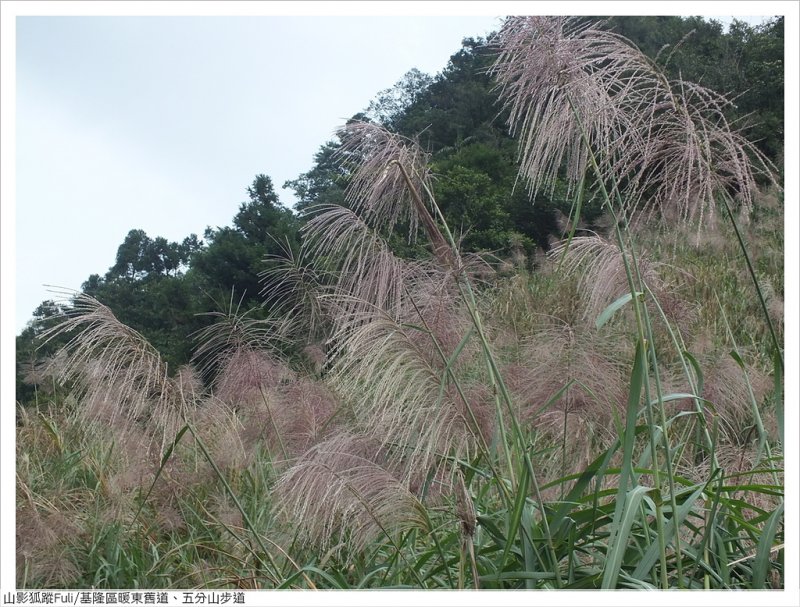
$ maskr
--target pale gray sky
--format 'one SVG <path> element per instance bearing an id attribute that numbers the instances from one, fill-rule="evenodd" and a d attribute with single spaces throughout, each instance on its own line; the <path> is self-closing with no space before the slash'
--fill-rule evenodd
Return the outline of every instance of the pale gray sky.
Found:
<path id="1" fill-rule="evenodd" d="M 379 91 L 393 85 L 406 71 L 415 67 L 432 75 L 444 68 L 464 36 L 483 36 L 500 25 L 498 16 L 473 17 L 191 17 L 17 17 L 16 212 L 16 329 L 21 331 L 36 306 L 49 296 L 44 284 L 78 289 L 91 273 L 103 274 L 114 262 L 117 248 L 130 229 L 143 228 L 149 235 L 178 240 L 211 226 L 229 225 L 257 172 L 271 176 L 284 204 L 293 203 L 291 192 L 280 187 L 311 167 L 313 154 L 339 124 L 365 107 Z"/>
<path id="2" fill-rule="evenodd" d="M 229 225 L 256 173 L 270 174 L 285 205 L 294 202 L 290 190 L 280 190 L 284 182 L 311 168 L 314 153 L 348 117 L 365 108 L 377 91 L 392 86 L 412 66 L 431 74 L 441 70 L 466 36 L 484 36 L 500 22 L 494 17 L 425 18 L 401 17 L 176 17 L 26 17 L 17 22 L 17 329 L 47 295 L 42 283 L 78 288 L 91 272 L 103 274 L 114 261 L 116 249 L 130 229 L 137 228 L 178 241 L 192 232 L 201 235 L 206 226 Z"/>

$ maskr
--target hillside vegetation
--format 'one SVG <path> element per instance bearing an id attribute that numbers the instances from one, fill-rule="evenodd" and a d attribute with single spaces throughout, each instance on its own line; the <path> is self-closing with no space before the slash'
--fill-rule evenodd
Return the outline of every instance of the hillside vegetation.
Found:
<path id="1" fill-rule="evenodd" d="M 20 588 L 233 588 L 716 589 L 783 588 L 783 364 L 782 19 L 754 29 L 737 22 L 729 33 L 700 19 L 513 17 L 490 40 L 468 40 L 436 78 L 412 70 L 322 145 L 310 170 L 287 184 L 299 200 L 294 211 L 281 207 L 269 176 L 257 175 L 231 225 L 174 243 L 131 229 L 107 274 L 90 276 L 82 290 L 42 304 L 17 342 L 17 583 Z"/>

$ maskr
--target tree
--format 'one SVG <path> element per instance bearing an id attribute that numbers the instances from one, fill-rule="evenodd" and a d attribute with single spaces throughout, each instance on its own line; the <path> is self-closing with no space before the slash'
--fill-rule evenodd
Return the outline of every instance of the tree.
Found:
<path id="1" fill-rule="evenodd" d="M 784 17 L 776 17 L 761 25 L 746 32 L 742 55 L 740 88 L 745 89 L 738 101 L 739 108 L 742 113 L 749 115 L 748 121 L 752 125 L 751 136 L 763 152 L 773 160 L 782 159 L 784 138 L 784 64 L 783 60 L 784 44 Z M 739 22 L 734 22 L 737 31 L 742 28 Z"/>
<path id="2" fill-rule="evenodd" d="M 191 256 L 201 248 L 202 244 L 194 233 L 184 239 L 182 243 L 170 242 L 162 237 L 150 238 L 143 229 L 134 229 L 129 232 L 118 249 L 115 264 L 110 268 L 107 278 L 124 277 L 131 279 L 143 278 L 149 275 L 175 275 L 187 267 Z"/>
<path id="3" fill-rule="evenodd" d="M 193 261 L 193 268 L 196 272 L 198 280 L 211 292 L 215 292 L 224 300 L 223 294 L 234 290 L 245 297 L 245 301 L 252 305 L 259 305 L 261 286 L 257 275 L 265 268 L 265 258 L 269 255 L 280 254 L 281 248 L 279 244 L 287 241 L 295 248 L 299 246 L 299 222 L 290 210 L 281 206 L 269 176 L 258 175 L 247 190 L 250 200 L 241 204 L 239 211 L 233 220 L 234 226 L 207 230 L 205 236 L 209 243 L 206 249 L 196 255 Z"/>
<path id="4" fill-rule="evenodd" d="M 283 187 L 292 189 L 297 199 L 295 208 L 300 214 L 315 204 L 325 203 L 332 204 L 343 204 L 347 173 L 341 167 L 336 155 L 341 145 L 339 141 L 328 141 L 320 147 L 314 157 L 314 164 L 309 171 L 300 175 L 297 179 L 286 181 Z"/>
<path id="5" fill-rule="evenodd" d="M 502 125 L 502 120 L 496 120 L 498 109 L 491 79 L 487 71 L 493 60 L 491 52 L 482 38 L 465 38 L 462 42 L 462 48 L 450 57 L 448 64 L 442 72 L 438 74 L 424 91 L 420 92 L 403 113 L 394 120 L 393 129 L 406 136 L 421 134 L 420 143 L 430 151 L 434 152 L 457 145 L 467 139 L 484 141 L 508 136 Z"/>
<path id="6" fill-rule="evenodd" d="M 615 16 L 609 22 L 616 32 L 630 39 L 649 57 L 659 59 L 669 77 L 692 81 L 735 98 L 737 109 L 730 117 L 731 121 L 744 118 L 749 128 L 748 137 L 757 143 L 760 150 L 773 160 L 777 160 L 783 149 L 784 17 L 776 17 L 755 28 L 742 21 L 734 20 L 726 34 L 721 23 L 699 17 Z"/>
<path id="7" fill-rule="evenodd" d="M 264 267 L 264 257 L 269 253 L 276 253 L 281 249 L 273 238 L 297 247 L 298 223 L 291 211 L 280 206 L 269 176 L 258 175 L 247 189 L 249 200 L 241 205 L 233 221 L 234 226 L 206 230 L 206 244 L 193 234 L 176 243 L 162 237 L 151 238 L 141 229 L 130 230 L 118 248 L 114 263 L 105 275 L 91 274 L 82 286 L 82 291 L 109 307 L 120 321 L 140 332 L 161 354 L 172 373 L 190 360 L 194 344 L 190 336 L 211 322 L 205 312 L 215 308 L 218 301 L 227 301 L 232 288 L 249 296 L 244 305 L 258 306 L 261 301 L 258 274 Z M 68 336 L 62 335 L 42 348 L 38 338 L 44 330 L 58 321 L 58 307 L 52 302 L 44 302 L 37 309 L 27 327 L 17 338 L 17 398 L 22 402 L 32 401 L 34 389 L 23 381 L 27 371 L 35 361 L 52 354 L 67 342 Z"/>
<path id="8" fill-rule="evenodd" d="M 398 130 L 399 125 L 397 123 L 409 109 L 423 97 L 433 80 L 430 76 L 413 67 L 394 86 L 379 92 L 375 99 L 371 101 L 366 111 L 366 115 L 371 121 L 376 122 L 391 130 Z"/>

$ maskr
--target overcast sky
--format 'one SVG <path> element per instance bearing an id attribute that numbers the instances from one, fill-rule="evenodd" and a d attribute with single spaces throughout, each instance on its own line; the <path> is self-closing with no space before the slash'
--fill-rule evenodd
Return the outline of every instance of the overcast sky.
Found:
<path id="1" fill-rule="evenodd" d="M 193 232 L 201 236 L 205 227 L 229 225 L 256 173 L 270 175 L 284 205 L 293 203 L 292 191 L 280 187 L 311 167 L 314 153 L 346 119 L 365 108 L 378 91 L 390 87 L 413 67 L 432 74 L 441 70 L 466 36 L 484 36 L 500 23 L 495 17 L 424 18 L 402 17 L 173 17 L 26 17 L 17 23 L 17 325 L 20 329 L 47 294 L 41 283 L 77 288 L 92 273 L 104 273 L 113 263 L 117 248 L 130 229 L 142 228 L 150 235 L 179 240 Z"/>
<path id="2" fill-rule="evenodd" d="M 117 248 L 130 229 L 143 229 L 150 235 L 179 241 L 192 232 L 201 236 L 206 227 L 229 225 L 256 173 L 269 174 L 284 205 L 293 203 L 292 191 L 281 189 L 284 182 L 311 168 L 314 153 L 346 119 L 364 108 L 379 91 L 393 85 L 412 67 L 433 75 L 445 67 L 465 36 L 484 36 L 500 24 L 499 17 L 489 14 L 477 17 L 452 16 L 440 17 L 78 17 L 18 17 L 16 31 L 16 331 L 22 329 L 36 306 L 50 296 L 43 284 L 78 289 L 91 273 L 104 274 L 114 261 Z"/>

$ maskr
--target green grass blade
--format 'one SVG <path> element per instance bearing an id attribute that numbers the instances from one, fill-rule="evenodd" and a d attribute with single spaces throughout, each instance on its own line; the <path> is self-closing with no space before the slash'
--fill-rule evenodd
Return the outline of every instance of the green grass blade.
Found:
<path id="1" fill-rule="evenodd" d="M 776 362 L 776 367 L 782 371 L 784 366 L 784 361 L 780 343 L 776 335 L 775 331 L 759 282 L 752 264 L 749 252 L 732 211 L 727 196 L 723 195 L 720 198 L 726 211 L 733 228 L 749 273 L 756 291 L 757 296 L 759 301 L 774 349 L 774 358 Z"/>
<path id="2" fill-rule="evenodd" d="M 784 445 L 784 411 L 783 388 L 783 368 L 777 352 L 773 353 L 774 379 L 773 402 L 775 408 L 775 412 L 778 429 L 778 436 L 781 444 Z"/>
<path id="3" fill-rule="evenodd" d="M 341 579 L 341 576 L 335 576 L 315 566 L 306 566 L 302 568 L 302 572 L 314 573 L 320 576 L 324 580 L 329 583 L 332 588 L 342 590 L 346 590 L 350 588 L 347 584 L 345 580 Z"/>
<path id="4" fill-rule="evenodd" d="M 636 433 L 636 421 L 646 373 L 645 364 L 645 352 L 642 342 L 637 342 L 631 377 L 623 444 L 623 459 L 621 467 L 613 521 L 608 542 L 608 556 L 602 584 L 603 588 L 615 588 L 623 553 L 627 541 L 626 522 L 628 531 L 646 489 L 642 491 L 635 489 L 629 493 L 627 489 L 629 481 L 634 479 L 633 451 Z M 632 500 L 636 501 L 635 507 Z"/>
<path id="5" fill-rule="evenodd" d="M 563 525 L 567 522 L 567 518 L 570 512 L 574 507 L 576 502 L 581 498 L 592 479 L 596 476 L 602 477 L 606 470 L 614 454 L 620 446 L 619 440 L 603 454 L 594 460 L 581 474 L 568 495 L 562 500 L 561 505 L 551 520 L 550 525 L 551 532 L 554 538 L 559 534 Z M 553 485 L 557 484 L 564 479 L 559 479 L 549 484 Z"/>
<path id="6" fill-rule="evenodd" d="M 628 483 L 634 476 L 633 451 L 636 433 L 636 421 L 638 417 L 639 405 L 643 386 L 645 382 L 646 370 L 645 352 L 642 342 L 637 342 L 630 382 L 630 386 L 626 414 L 626 423 L 623 442 L 623 461 L 621 466 L 615 518 L 617 519 L 623 506 L 628 489 Z"/>
<path id="7" fill-rule="evenodd" d="M 765 588 L 765 583 L 770 563 L 770 556 L 775 540 L 775 538 L 781 525 L 784 508 L 784 504 L 782 501 L 769 518 L 762 531 L 758 544 L 754 563 L 752 568 L 753 572 L 752 583 L 752 589 L 761 589 Z"/>
<path id="8" fill-rule="evenodd" d="M 614 530 L 610 539 L 609 550 L 603 577 L 602 589 L 616 589 L 619 575 L 624 555 L 627 548 L 631 530 L 635 519 L 640 513 L 639 507 L 644 497 L 651 489 L 644 486 L 637 486 L 625 496 L 625 506 L 620 520 L 615 519 L 613 524 Z"/>
<path id="9" fill-rule="evenodd" d="M 671 518 L 664 531 L 668 547 L 672 542 L 673 536 L 674 538 L 676 525 L 680 527 L 694 508 L 695 502 L 705 490 L 707 485 L 705 484 L 698 488 L 679 506 L 677 514 Z M 632 574 L 631 578 L 638 580 L 642 580 L 647 574 L 652 569 L 659 557 L 659 545 L 656 543 L 652 543 Z"/>
<path id="10" fill-rule="evenodd" d="M 63 439 L 53 423 L 45 417 L 43 413 L 39 412 L 39 418 L 41 423 L 53 440 L 60 454 L 63 454 L 64 448 Z"/>
<path id="11" fill-rule="evenodd" d="M 633 295 L 629 292 L 624 294 L 604 309 L 598 316 L 596 320 L 596 328 L 599 329 L 606 324 L 617 310 L 618 310 L 633 299 Z M 640 297 L 644 294 L 641 292 L 636 292 L 635 297 Z"/>
<path id="12" fill-rule="evenodd" d="M 479 578 L 481 582 L 504 581 L 508 581 L 523 580 L 527 581 L 550 580 L 555 580 L 555 576 L 553 573 L 545 572 L 515 571 L 484 575 Z"/>
<path id="13" fill-rule="evenodd" d="M 189 428 L 188 424 L 180 429 L 175 438 L 164 453 L 161 460 L 160 465 L 150 486 L 145 496 L 141 501 L 138 509 L 134 518 L 134 520 L 138 519 L 143 507 L 150 495 L 167 462 L 170 458 L 175 448 L 185 433 Z"/>
<path id="14" fill-rule="evenodd" d="M 205 458 L 207 460 L 229 496 L 240 513 L 247 527 L 254 537 L 262 551 L 264 558 L 270 558 L 270 554 L 250 517 L 211 455 L 202 439 L 197 433 L 190 423 L 184 428 L 188 428 Z M 258 557 L 264 567 L 271 565 L 276 569 L 273 563 L 267 563 L 263 558 Z"/>
<path id="15" fill-rule="evenodd" d="M 508 531 L 507 534 L 508 541 L 506 543 L 503 555 L 502 566 L 505 566 L 509 554 L 513 545 L 515 537 L 520 529 L 520 525 L 522 518 L 530 485 L 531 479 L 530 475 L 526 466 L 522 466 L 523 470 L 519 479 L 519 483 L 516 489 L 516 494 L 513 506 L 513 510 L 509 514 L 507 526 Z M 520 533 L 521 539 L 524 544 L 524 533 Z"/>
<path id="16" fill-rule="evenodd" d="M 696 379 L 695 383 L 696 385 L 696 391 L 699 395 L 703 393 L 704 383 L 704 375 L 701 367 L 694 355 L 685 350 L 681 353 L 685 359 L 689 361 L 695 373 Z"/>

